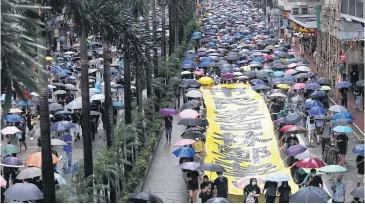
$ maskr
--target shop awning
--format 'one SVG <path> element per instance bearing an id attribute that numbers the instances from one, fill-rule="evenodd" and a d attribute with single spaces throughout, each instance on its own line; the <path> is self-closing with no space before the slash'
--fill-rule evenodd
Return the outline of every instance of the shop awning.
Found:
<path id="1" fill-rule="evenodd" d="M 348 21 L 344 19 L 341 19 L 340 22 L 340 27 L 339 32 L 338 32 L 336 37 L 341 41 L 350 40 L 362 40 L 365 38 L 364 33 L 364 26 L 360 23 L 353 21 Z"/>
<path id="2" fill-rule="evenodd" d="M 317 27 L 316 16 L 314 15 L 294 15 L 290 14 L 289 17 L 290 20 L 307 29 L 316 29 Z"/>

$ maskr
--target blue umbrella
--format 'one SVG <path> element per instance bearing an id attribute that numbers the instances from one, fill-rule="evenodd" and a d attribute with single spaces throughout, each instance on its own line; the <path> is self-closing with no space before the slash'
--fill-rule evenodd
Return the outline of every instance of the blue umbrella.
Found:
<path id="1" fill-rule="evenodd" d="M 76 172 L 81 169 L 81 165 L 78 163 L 76 163 L 72 165 L 67 168 L 64 172 L 64 174 L 72 174 Z"/>
<path id="2" fill-rule="evenodd" d="M 194 36 L 194 34 L 191 39 L 192 40 L 196 40 L 200 39 L 201 36 L 197 35 Z"/>
<path id="3" fill-rule="evenodd" d="M 294 76 L 284 76 L 283 78 L 282 76 L 282 81 L 290 81 L 295 82 L 296 81 L 296 77 Z"/>
<path id="4" fill-rule="evenodd" d="M 201 59 L 200 57 L 200 62 L 212 62 L 215 60 L 213 58 L 209 57 L 202 57 Z"/>
<path id="5" fill-rule="evenodd" d="M 64 117 L 70 115 L 71 115 L 73 114 L 69 111 L 59 111 L 55 113 L 55 116 L 59 116 Z"/>
<path id="6" fill-rule="evenodd" d="M 295 63 L 299 61 L 295 58 L 289 58 L 291 59 L 287 59 L 286 62 L 289 63 Z"/>
<path id="7" fill-rule="evenodd" d="M 196 67 L 196 63 L 194 61 L 190 60 L 184 60 L 181 64 L 180 69 L 192 69 Z"/>
<path id="8" fill-rule="evenodd" d="M 338 83 L 337 84 L 337 88 L 347 88 L 351 86 L 353 84 L 347 81 L 342 81 Z"/>
<path id="9" fill-rule="evenodd" d="M 351 133 L 353 132 L 352 128 L 351 128 L 347 126 L 336 126 L 336 127 L 332 129 L 334 131 L 340 133 Z"/>
<path id="10" fill-rule="evenodd" d="M 342 119 L 333 120 L 332 124 L 335 125 L 348 125 L 353 123 L 353 120 L 346 118 L 340 118 Z"/>
<path id="11" fill-rule="evenodd" d="M 308 84 L 307 84 L 306 88 L 307 90 L 311 90 L 320 89 L 321 87 L 321 85 L 317 83 L 310 83 Z"/>
<path id="12" fill-rule="evenodd" d="M 277 71 L 272 74 L 276 77 L 280 77 L 284 76 L 284 72 L 282 71 Z"/>
<path id="13" fill-rule="evenodd" d="M 320 77 L 322 78 L 319 78 L 317 82 L 320 84 L 325 85 L 329 85 L 330 84 L 330 80 L 329 79 L 325 77 Z"/>
<path id="14" fill-rule="evenodd" d="M 68 121 L 60 121 L 58 122 L 57 122 L 53 124 L 52 123 L 51 130 L 52 131 L 60 131 L 69 130 L 76 127 L 75 126 L 73 123 L 72 123 Z"/>
<path id="15" fill-rule="evenodd" d="M 363 156 L 364 156 L 364 144 L 359 144 L 355 146 L 352 151 L 353 154 L 357 154 Z"/>
<path id="16" fill-rule="evenodd" d="M 33 106 L 32 102 L 28 101 L 20 101 L 14 106 L 19 107 L 26 107 Z"/>
<path id="17" fill-rule="evenodd" d="M 102 91 L 96 88 L 90 88 L 89 91 L 89 93 L 93 93 L 100 94 L 101 92 Z"/>
<path id="18" fill-rule="evenodd" d="M 112 104 L 115 109 L 123 109 L 124 107 L 124 105 L 120 102 L 116 101 L 118 102 L 113 102 Z"/>
<path id="19" fill-rule="evenodd" d="M 55 74 L 57 77 L 63 77 L 68 76 L 68 74 L 64 72 L 59 72 Z"/>
<path id="20" fill-rule="evenodd" d="M 61 72 L 68 74 L 72 74 L 72 72 L 70 70 L 66 69 L 62 69 Z"/>
<path id="21" fill-rule="evenodd" d="M 260 84 L 264 85 L 265 83 L 265 82 L 259 79 L 254 79 L 250 81 L 252 82 L 250 83 L 255 84 Z"/>
<path id="22" fill-rule="evenodd" d="M 252 62 L 260 62 L 261 63 L 265 61 L 265 59 L 261 57 L 256 57 L 258 58 L 254 58 L 253 57 Z"/>
<path id="23" fill-rule="evenodd" d="M 195 35 L 200 36 L 202 33 L 198 31 L 194 32 L 193 35 Z"/>
<path id="24" fill-rule="evenodd" d="M 318 98 L 326 96 L 328 94 L 324 91 L 315 91 L 309 95 L 309 98 L 314 98 L 312 99 L 317 98 Z"/>
<path id="25" fill-rule="evenodd" d="M 182 147 L 178 149 L 177 149 L 173 152 L 172 152 L 175 156 L 180 158 L 183 157 L 189 157 L 189 158 L 194 156 L 196 153 L 192 148 L 188 147 Z"/>
<path id="26" fill-rule="evenodd" d="M 354 118 L 350 113 L 346 112 L 340 112 L 342 113 L 338 113 L 334 115 L 333 120 L 336 120 L 346 118 L 350 120 L 354 120 Z"/>
<path id="27" fill-rule="evenodd" d="M 313 116 L 320 115 L 326 115 L 326 109 L 322 108 L 324 107 L 317 106 L 313 106 L 311 109 L 310 107 L 309 114 Z"/>
<path id="28" fill-rule="evenodd" d="M 216 43 L 214 42 L 208 42 L 208 46 L 211 47 L 215 47 L 216 45 Z"/>
<path id="29" fill-rule="evenodd" d="M 210 62 L 208 61 L 204 61 L 202 62 L 197 66 L 200 68 L 204 68 L 208 67 L 208 66 Z"/>
<path id="30" fill-rule="evenodd" d="M 306 102 L 305 107 L 306 105 L 306 109 L 311 109 L 313 107 L 318 106 L 324 108 L 324 105 L 320 102 L 315 100 L 311 100 L 311 101 Z"/>
<path id="31" fill-rule="evenodd" d="M 10 114 L 12 115 L 8 115 L 4 117 L 4 120 L 8 122 L 17 122 L 24 121 L 24 118 L 16 114 Z"/>

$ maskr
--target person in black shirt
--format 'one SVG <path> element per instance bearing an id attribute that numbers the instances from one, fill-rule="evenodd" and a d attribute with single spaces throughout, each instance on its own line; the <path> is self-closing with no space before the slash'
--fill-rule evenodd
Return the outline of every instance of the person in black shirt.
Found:
<path id="1" fill-rule="evenodd" d="M 204 175 L 203 178 L 203 183 L 207 183 L 209 189 L 210 195 L 211 193 L 213 197 L 214 188 L 214 186 L 213 182 L 209 181 L 209 179 L 207 175 Z"/>
<path id="2" fill-rule="evenodd" d="M 359 79 L 359 75 L 357 69 L 358 68 L 353 68 L 353 69 L 350 74 L 350 80 L 352 84 L 352 87 L 355 87 L 356 85 L 356 83 Z"/>
<path id="3" fill-rule="evenodd" d="M 262 193 L 263 195 L 265 192 L 266 191 L 265 197 L 266 201 L 266 203 L 275 203 L 276 193 L 278 185 L 278 183 L 277 182 L 267 181 L 266 180 L 264 187 L 264 189 Z"/>
<path id="4" fill-rule="evenodd" d="M 206 203 L 206 201 L 210 199 L 211 197 L 212 199 L 212 195 L 209 188 L 209 184 L 205 182 L 203 182 L 200 186 L 201 191 L 199 195 L 199 198 L 201 198 L 201 203 Z"/>
<path id="5" fill-rule="evenodd" d="M 337 146 L 339 150 L 339 165 L 344 166 L 344 162 L 346 153 L 347 153 L 347 148 L 348 136 L 345 134 L 338 134 L 336 138 Z"/>
<path id="6" fill-rule="evenodd" d="M 347 90 L 346 88 L 342 88 L 340 89 L 341 105 L 347 108 L 347 103 L 348 97 Z"/>
<path id="7" fill-rule="evenodd" d="M 197 171 L 189 171 L 187 174 L 188 182 L 187 189 L 189 192 L 190 199 L 195 203 L 197 202 L 197 194 L 199 187 L 199 172 Z"/>
<path id="8" fill-rule="evenodd" d="M 222 197 L 227 198 L 228 196 L 228 179 L 225 177 L 224 177 L 222 172 L 217 172 L 218 178 L 215 179 L 214 183 L 214 187 L 215 197 Z"/>
<path id="9" fill-rule="evenodd" d="M 360 187 L 360 185 L 364 180 L 364 156 L 360 155 L 358 155 L 356 159 L 356 163 L 358 171 L 357 180 L 357 187 Z"/>
<path id="10" fill-rule="evenodd" d="M 289 186 L 287 181 L 283 181 L 281 186 L 278 189 L 279 195 L 280 193 L 279 199 L 279 203 L 289 203 L 289 201 L 291 194 L 291 187 Z"/>
<path id="11" fill-rule="evenodd" d="M 262 196 L 261 195 L 261 190 L 258 186 L 257 183 L 257 179 L 255 178 L 251 178 L 249 184 L 245 186 L 244 190 L 244 203 L 258 203 L 258 197 Z"/>
<path id="12" fill-rule="evenodd" d="M 171 143 L 172 130 L 172 126 L 173 118 L 170 114 L 169 116 L 165 116 L 164 119 L 163 124 L 165 128 L 166 140 L 169 140 Z"/>
<path id="13" fill-rule="evenodd" d="M 291 134 L 285 141 L 285 143 L 280 149 L 281 151 L 284 150 L 285 146 L 286 148 L 287 149 L 291 146 L 293 146 L 299 144 L 299 140 L 297 136 L 295 134 Z"/>
<path id="14" fill-rule="evenodd" d="M 323 183 L 322 178 L 318 175 L 316 173 L 316 169 L 311 169 L 311 175 L 310 173 L 309 178 L 306 184 L 308 186 L 318 187 L 322 187 L 323 189 Z"/>
<path id="15" fill-rule="evenodd" d="M 96 125 L 96 118 L 92 118 L 91 123 L 90 129 L 91 133 L 92 141 L 96 140 L 95 139 L 96 129 L 97 128 Z"/>

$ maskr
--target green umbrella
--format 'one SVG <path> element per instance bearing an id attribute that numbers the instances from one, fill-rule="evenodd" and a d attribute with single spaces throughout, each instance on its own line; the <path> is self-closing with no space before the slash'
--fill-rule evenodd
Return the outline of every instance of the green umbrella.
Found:
<path id="1" fill-rule="evenodd" d="M 2 145 L 1 148 L 1 155 L 8 155 L 16 153 L 18 153 L 18 147 L 12 144 L 4 144 L 6 145 Z"/>
<path id="2" fill-rule="evenodd" d="M 347 168 L 337 165 L 328 165 L 330 166 L 325 166 L 319 169 L 320 172 L 329 173 L 342 173 L 347 171 Z"/>

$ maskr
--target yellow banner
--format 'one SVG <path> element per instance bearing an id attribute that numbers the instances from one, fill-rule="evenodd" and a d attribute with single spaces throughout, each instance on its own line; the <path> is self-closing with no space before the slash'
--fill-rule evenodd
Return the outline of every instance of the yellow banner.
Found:
<path id="1" fill-rule="evenodd" d="M 264 176 L 270 173 L 279 172 L 290 176 L 290 169 L 284 166 L 284 163 L 280 156 L 278 145 L 274 132 L 270 114 L 264 101 L 260 95 L 251 89 L 249 85 L 241 84 L 225 84 L 207 88 L 202 88 L 204 99 L 207 109 L 207 118 L 210 125 L 207 131 L 206 150 L 207 154 L 204 163 L 214 163 L 222 165 L 226 171 L 224 174 L 228 179 L 229 191 L 229 195 L 243 195 L 243 189 L 235 187 L 235 182 L 247 176 Z M 292 179 L 289 183 L 292 189 L 293 194 L 299 189 Z M 206 174 L 211 177 L 211 181 L 217 177 L 216 173 Z M 263 191 L 263 184 L 261 188 Z"/>

